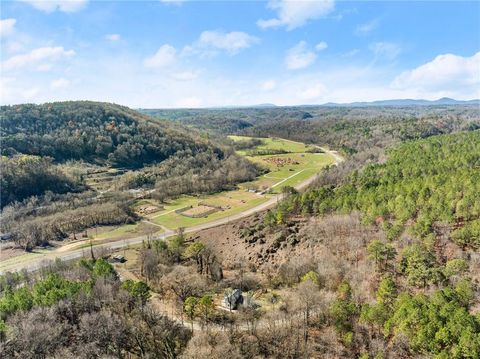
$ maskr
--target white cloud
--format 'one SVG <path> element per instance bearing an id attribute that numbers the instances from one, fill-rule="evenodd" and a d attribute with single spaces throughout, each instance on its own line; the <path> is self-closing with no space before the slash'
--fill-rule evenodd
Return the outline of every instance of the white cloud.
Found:
<path id="1" fill-rule="evenodd" d="M 66 88 L 70 85 L 70 81 L 64 78 L 61 78 L 51 81 L 50 86 L 52 89 L 57 90 Z"/>
<path id="2" fill-rule="evenodd" d="M 267 7 L 277 12 L 277 17 L 266 20 L 262 19 L 257 21 L 257 25 L 262 28 L 286 26 L 288 30 L 291 30 L 303 26 L 310 20 L 318 19 L 327 15 L 333 11 L 335 6 L 335 0 L 304 0 L 300 1 L 294 0 L 270 0 Z"/>
<path id="3" fill-rule="evenodd" d="M 46 64 L 41 64 L 36 67 L 36 70 L 42 72 L 47 72 L 53 69 L 53 64 L 49 63 L 44 63 Z"/>
<path id="4" fill-rule="evenodd" d="M 192 71 L 184 71 L 182 72 L 172 73 L 171 76 L 174 79 L 178 81 L 191 81 L 197 78 L 198 78 L 199 74 L 198 72 Z"/>
<path id="5" fill-rule="evenodd" d="M 227 32 L 215 31 L 205 31 L 200 34 L 199 40 L 192 46 L 194 47 L 208 49 L 217 49 L 226 51 L 230 54 L 235 54 L 242 50 L 250 47 L 256 43 L 258 43 L 259 39 L 244 32 L 235 31 L 226 33 Z"/>
<path id="6" fill-rule="evenodd" d="M 270 91 L 276 88 L 277 84 L 275 80 L 266 80 L 260 84 L 260 87 L 262 91 Z"/>
<path id="7" fill-rule="evenodd" d="M 89 0 L 20 0 L 27 3 L 39 10 L 47 13 L 51 13 L 58 10 L 63 12 L 70 13 L 75 12 L 81 10 L 85 7 Z"/>
<path id="8" fill-rule="evenodd" d="M 17 23 L 17 20 L 13 18 L 8 18 L 0 20 L 0 37 L 2 41 L 3 58 L 5 58 L 9 55 L 23 51 L 27 42 L 30 42 L 30 36 L 18 31 L 16 27 Z"/>
<path id="9" fill-rule="evenodd" d="M 411 70 L 404 71 L 393 80 L 392 87 L 398 89 L 411 89 L 423 91 L 450 92 L 455 91 L 461 93 L 470 94 L 470 96 L 479 96 L 480 92 L 480 52 L 478 52 L 470 57 L 464 57 L 452 54 L 445 54 L 439 55 L 431 61 Z"/>
<path id="10" fill-rule="evenodd" d="M 21 41 L 10 41 L 6 42 L 6 48 L 8 52 L 8 53 L 12 54 L 13 53 L 19 52 L 23 50 L 24 50 L 24 46 Z"/>
<path id="11" fill-rule="evenodd" d="M 379 25 L 379 20 L 380 19 L 376 18 L 367 23 L 360 25 L 355 29 L 355 34 L 360 36 L 362 35 L 366 35 L 376 29 Z"/>
<path id="12" fill-rule="evenodd" d="M 301 41 L 296 45 L 287 51 L 287 55 L 285 59 L 285 63 L 288 69 L 295 70 L 304 68 L 310 66 L 316 59 L 316 54 L 312 51 L 308 49 L 308 45 L 305 41 Z"/>
<path id="13" fill-rule="evenodd" d="M 316 51 L 321 51 L 327 48 L 328 46 L 328 44 L 324 41 L 322 41 L 316 45 L 315 48 Z"/>
<path id="14" fill-rule="evenodd" d="M 172 46 L 168 44 L 163 44 L 153 56 L 149 57 L 144 60 L 144 66 L 151 68 L 163 67 L 168 66 L 172 64 L 176 61 L 176 49 Z"/>
<path id="15" fill-rule="evenodd" d="M 202 101 L 200 98 L 193 96 L 190 97 L 182 98 L 178 100 L 175 104 L 176 107 L 183 108 L 196 108 L 201 106 L 202 105 Z"/>
<path id="16" fill-rule="evenodd" d="M 52 61 L 57 60 L 61 58 L 66 58 L 71 57 L 75 55 L 75 51 L 71 50 L 66 50 L 62 47 L 44 47 L 35 49 L 26 54 L 16 55 L 11 57 L 2 63 L 2 68 L 6 70 L 16 69 L 34 65 L 42 61 Z"/>
<path id="17" fill-rule="evenodd" d="M 370 44 L 369 49 L 374 53 L 375 57 L 375 59 L 378 59 L 383 58 L 387 60 L 393 60 L 400 54 L 402 50 L 400 46 L 398 44 L 387 42 L 378 42 Z"/>
<path id="18" fill-rule="evenodd" d="M 12 18 L 7 18 L 9 19 L 4 19 L 0 20 L 0 37 L 6 37 L 11 35 L 14 34 L 15 30 L 16 19 Z"/>
<path id="19" fill-rule="evenodd" d="M 105 40 L 107 40 L 113 42 L 119 41 L 121 38 L 122 37 L 118 34 L 107 34 L 104 36 Z"/>
<path id="20" fill-rule="evenodd" d="M 309 87 L 300 93 L 300 98 L 307 100 L 313 100 L 321 98 L 327 91 L 326 87 L 323 84 L 319 83 L 317 84 Z"/>
<path id="21" fill-rule="evenodd" d="M 360 52 L 360 50 L 358 49 L 353 49 L 343 54 L 342 57 L 350 57 L 354 56 Z"/>
<path id="22" fill-rule="evenodd" d="M 13 103 L 30 102 L 35 100 L 40 91 L 38 87 L 30 85 L 28 88 L 18 84 L 18 80 L 17 78 L 1 76 L 0 79 L 0 97 L 5 104 Z"/>

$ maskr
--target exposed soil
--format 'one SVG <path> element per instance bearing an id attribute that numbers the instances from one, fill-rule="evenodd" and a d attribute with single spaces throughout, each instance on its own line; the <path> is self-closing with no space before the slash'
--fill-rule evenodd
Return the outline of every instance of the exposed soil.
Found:
<path id="1" fill-rule="evenodd" d="M 192 238 L 202 242 L 212 249 L 225 268 L 233 268 L 241 262 L 262 272 L 268 268 L 277 268 L 282 264 L 295 257 L 315 257 L 328 243 L 329 237 L 334 233 L 345 241 L 354 242 L 363 247 L 367 241 L 376 238 L 380 238 L 384 235 L 376 228 L 363 229 L 363 234 L 357 237 L 359 223 L 358 218 L 349 216 L 333 216 L 322 219 L 314 218 L 293 218 L 288 225 L 272 229 L 264 227 L 262 214 L 258 213 L 252 216 L 217 227 L 206 229 L 196 233 Z M 333 249 L 339 252 L 342 248 Z"/>
<path id="2" fill-rule="evenodd" d="M 203 205 L 198 205 L 181 213 L 182 215 L 189 216 L 197 216 L 199 217 L 205 214 L 210 213 L 213 211 L 217 211 L 218 210 L 214 207 Z"/>
<path id="3" fill-rule="evenodd" d="M 6 242 L 0 244 L 0 261 L 3 261 L 20 255 L 25 254 L 25 251 L 21 248 L 17 247 L 13 242 Z"/>
<path id="4" fill-rule="evenodd" d="M 274 164 L 278 167 L 282 167 L 286 165 L 297 165 L 300 163 L 299 162 L 289 157 L 284 158 L 282 157 L 268 157 L 270 158 L 265 158 L 264 161 Z"/>
<path id="5" fill-rule="evenodd" d="M 158 208 L 160 207 L 150 204 L 142 204 L 144 205 L 140 205 L 135 208 L 136 213 L 142 216 L 154 213 L 159 211 L 163 209 L 164 208 Z"/>

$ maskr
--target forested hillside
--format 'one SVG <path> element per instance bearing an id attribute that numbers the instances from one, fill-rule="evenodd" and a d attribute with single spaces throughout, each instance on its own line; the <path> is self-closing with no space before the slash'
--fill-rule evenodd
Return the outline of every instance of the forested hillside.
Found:
<path id="1" fill-rule="evenodd" d="M 176 154 L 193 154 L 214 148 L 200 138 L 196 138 L 171 124 L 160 121 L 153 122 L 147 117 L 125 107 L 113 104 L 81 101 L 76 102 L 62 102 L 34 105 L 2 106 L 0 110 L 2 121 L 1 131 L 2 143 L 2 154 L 7 155 L 24 154 L 53 157 L 57 162 L 74 159 L 100 163 L 106 163 L 116 166 L 135 168 L 154 162 L 160 162 Z"/>
<path id="2" fill-rule="evenodd" d="M 165 119 L 200 129 L 225 134 L 233 134 L 258 124 L 267 123 L 278 123 L 287 120 L 298 120 L 310 118 L 311 116 L 306 109 L 294 107 L 281 108 L 273 107 L 264 108 L 258 107 L 254 108 L 229 108 L 207 109 L 141 109 L 138 111 L 160 119 Z"/>
<path id="3" fill-rule="evenodd" d="M 296 140 L 301 142 L 326 144 L 347 154 L 352 154 L 373 146 L 378 147 L 387 145 L 395 141 L 424 137 L 461 130 L 472 130 L 480 127 L 480 120 L 478 116 L 478 105 L 437 105 L 432 106 L 340 107 L 314 106 L 255 108 L 210 109 L 179 109 L 165 110 L 145 109 L 140 111 L 160 119 L 165 119 L 208 131 L 226 134 L 242 134 L 261 137 L 274 136 Z"/>
<path id="4" fill-rule="evenodd" d="M 480 354 L 480 323 L 478 315 L 480 226 L 480 131 L 434 136 L 422 140 L 408 141 L 387 151 L 387 162 L 368 165 L 360 170 L 355 170 L 336 184 L 328 182 L 329 174 L 313 188 L 303 193 L 290 193 L 284 201 L 264 216 L 264 223 L 272 231 L 281 232 L 291 227 L 297 217 L 314 216 L 317 224 L 308 230 L 309 246 L 324 245 L 335 257 L 339 252 L 329 246 L 342 246 L 343 256 L 336 261 L 343 267 L 347 262 L 356 263 L 350 274 L 340 270 L 338 274 L 346 280 L 338 290 L 352 282 L 357 282 L 342 299 L 331 305 L 338 333 L 356 338 L 367 335 L 371 353 L 377 350 L 371 347 L 376 336 L 383 342 L 383 350 L 398 352 L 400 347 L 392 348 L 406 338 L 407 357 L 424 354 L 432 357 L 475 358 Z M 325 224 L 340 216 L 354 216 L 359 213 L 362 226 L 355 221 L 331 224 L 334 228 L 326 230 Z M 375 274 L 360 274 L 359 266 L 364 255 L 375 265 Z M 323 267 L 319 261 L 317 273 L 327 285 L 334 279 L 325 277 L 331 270 Z M 353 231 L 357 234 L 339 243 L 339 239 L 346 232 Z M 373 228 L 379 229 L 381 235 L 365 235 Z M 376 292 L 363 286 L 373 281 Z M 372 296 L 377 299 L 364 301 L 360 298 Z M 316 260 L 327 260 L 324 252 Z M 308 241 L 303 234 L 297 241 Z M 324 236 L 331 231 L 336 232 L 334 236 Z M 360 340 L 353 347 L 361 347 Z"/>
<path id="5" fill-rule="evenodd" d="M 61 240 L 76 232 L 93 226 L 128 223 L 133 221 L 134 217 L 128 207 L 136 196 L 128 190 L 142 188 L 154 192 L 153 196 L 163 201 L 184 194 L 209 193 L 232 188 L 238 183 L 254 179 L 260 171 L 258 167 L 235 154 L 234 149 L 224 145 L 220 146 L 195 130 L 187 130 L 170 122 L 156 120 L 125 107 L 113 104 L 83 101 L 30 105 L 2 106 L 0 110 L 1 122 L 0 131 L 2 155 L 0 159 L 1 173 L 1 204 L 2 212 L 1 231 L 11 233 L 14 241 L 23 248 L 30 250 L 36 245 L 46 245 L 53 240 Z M 97 184 L 104 179 L 107 187 L 102 188 Z"/>
<path id="6" fill-rule="evenodd" d="M 307 191 L 301 194 L 291 196 L 279 206 L 268 220 L 281 222 L 286 215 L 293 213 L 325 214 L 334 212 L 347 213 L 360 210 L 364 223 L 370 224 L 381 222 L 386 230 L 389 239 L 394 240 L 402 233 L 406 223 L 414 235 L 431 243 L 435 242 L 435 234 L 445 230 L 451 230 L 451 238 L 460 245 L 480 248 L 479 222 L 480 218 L 480 131 L 473 132 L 431 137 L 425 140 L 407 142 L 387 152 L 388 159 L 385 163 L 369 165 L 360 171 L 354 171 L 339 187 L 325 186 Z"/>
<path id="7" fill-rule="evenodd" d="M 2 174 L 0 181 L 0 192 L 2 207 L 10 202 L 21 201 L 29 197 L 49 191 L 55 193 L 77 192 L 85 188 L 79 182 L 63 173 L 53 164 L 50 158 L 25 155 L 10 157 L 2 156 L 0 162 Z"/>
<path id="8" fill-rule="evenodd" d="M 0 278 L 0 351 L 2 358 L 104 358 L 145 357 L 146 352 L 151 358 L 176 358 L 192 336 L 187 329 L 158 312 L 147 303 L 151 295 L 149 287 L 143 282 L 128 280 L 122 283 L 112 265 L 102 258 L 90 260 L 82 260 L 77 264 L 54 265 L 37 273 L 20 275 L 14 274 Z"/>

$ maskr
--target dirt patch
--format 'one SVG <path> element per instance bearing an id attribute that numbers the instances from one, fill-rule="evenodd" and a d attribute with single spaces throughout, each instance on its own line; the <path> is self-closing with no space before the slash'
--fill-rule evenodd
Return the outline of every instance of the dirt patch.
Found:
<path id="1" fill-rule="evenodd" d="M 256 215 L 221 226 L 204 230 L 196 233 L 193 239 L 198 240 L 206 244 L 221 260 L 224 267 L 228 269 L 236 267 L 240 261 L 249 266 L 260 268 L 267 264 L 278 265 L 286 261 L 288 257 L 294 249 L 293 245 L 287 250 L 278 250 L 275 243 L 276 234 L 267 232 L 263 233 L 264 227 L 260 215 Z M 295 230 L 298 230 L 298 225 Z"/>
<path id="2" fill-rule="evenodd" d="M 159 211 L 164 209 L 159 207 L 152 204 L 143 204 L 141 205 L 140 205 L 135 208 L 135 212 L 141 216 L 143 216 L 158 212 Z"/>
<path id="3" fill-rule="evenodd" d="M 264 161 L 271 163 L 277 166 L 278 167 L 282 167 L 286 165 L 296 165 L 300 164 L 299 162 L 289 157 L 272 157 L 268 158 L 265 158 Z"/>
<path id="4" fill-rule="evenodd" d="M 3 261 L 26 253 L 24 250 L 18 247 L 12 242 L 7 242 L 9 243 L 1 244 L 0 247 L 0 261 Z"/>
<path id="5" fill-rule="evenodd" d="M 208 215 L 212 214 L 219 211 L 223 210 L 221 207 L 211 206 L 204 204 L 200 204 L 200 203 L 196 206 L 191 206 L 180 209 L 175 211 L 176 213 L 187 217 L 196 218 L 208 217 Z"/>
<path id="6" fill-rule="evenodd" d="M 183 212 L 181 213 L 184 215 L 192 217 L 205 215 L 205 213 L 210 212 L 212 209 L 212 207 L 207 206 L 203 205 L 199 205 L 191 208 L 190 209 Z"/>

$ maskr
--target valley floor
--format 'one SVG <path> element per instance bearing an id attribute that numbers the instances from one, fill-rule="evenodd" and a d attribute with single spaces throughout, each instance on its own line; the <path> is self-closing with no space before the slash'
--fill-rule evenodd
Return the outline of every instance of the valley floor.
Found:
<path id="1" fill-rule="evenodd" d="M 59 243 L 57 247 L 35 250 L 31 253 L 17 252 L 11 253 L 7 250 L 0 250 L 0 273 L 25 269 L 34 270 L 42 266 L 46 261 L 55 259 L 70 260 L 84 256 L 89 251 L 91 246 L 97 249 L 116 249 L 130 246 L 141 243 L 148 239 L 162 240 L 174 235 L 177 228 L 183 228 L 187 234 L 229 223 L 231 221 L 246 217 L 273 206 L 282 198 L 281 189 L 286 186 L 292 186 L 299 190 L 303 189 L 315 180 L 317 174 L 324 167 L 333 163 L 337 164 L 343 160 L 336 152 L 322 149 L 326 153 L 290 153 L 279 155 L 272 155 L 249 157 L 253 161 L 264 162 L 271 171 L 251 183 L 242 184 L 238 189 L 200 197 L 190 196 L 185 196 L 162 205 L 150 200 L 141 200 L 141 204 L 158 208 L 151 213 L 143 215 L 143 220 L 139 223 L 101 229 L 99 234 L 93 229 L 89 230 L 86 238 L 67 243 Z M 179 210 L 194 209 L 204 204 L 222 209 L 208 215 L 196 218 L 183 215 Z M 289 150 L 306 151 L 305 145 L 300 143 L 281 139 L 268 139 L 267 144 L 272 143 L 276 146 L 282 146 L 287 145 Z M 293 158 L 289 163 L 279 166 L 274 164 L 277 158 Z M 265 161 L 274 158 L 275 160 Z"/>

